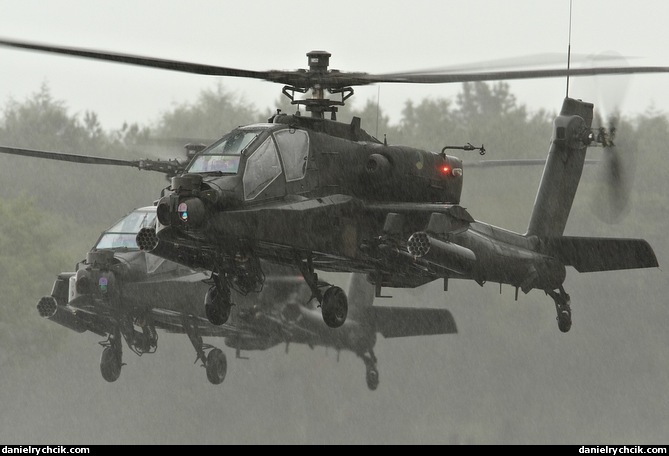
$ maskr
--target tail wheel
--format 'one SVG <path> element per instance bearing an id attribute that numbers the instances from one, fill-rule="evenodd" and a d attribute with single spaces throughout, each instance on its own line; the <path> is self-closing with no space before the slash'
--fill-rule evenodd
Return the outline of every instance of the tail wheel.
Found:
<path id="1" fill-rule="evenodd" d="M 122 365 L 121 358 L 116 350 L 113 347 L 109 346 L 103 350 L 101 357 L 100 366 L 102 377 L 108 382 L 115 382 L 120 377 Z"/>
<path id="2" fill-rule="evenodd" d="M 367 371 L 366 378 L 367 385 L 369 389 L 373 391 L 377 389 L 379 384 L 379 374 L 377 369 L 376 368 L 372 368 Z"/>
<path id="3" fill-rule="evenodd" d="M 217 385 L 223 382 L 226 376 L 227 370 L 227 360 L 225 355 L 219 348 L 214 348 L 208 353 L 206 364 L 206 371 L 208 380 L 213 384 Z"/>
<path id="4" fill-rule="evenodd" d="M 559 291 L 547 290 L 546 292 L 554 301 L 557 314 L 556 319 L 558 323 L 558 327 L 561 332 L 565 333 L 569 331 L 572 325 L 572 316 L 570 304 L 570 297 L 561 285 Z"/>
<path id="5" fill-rule="evenodd" d="M 347 298 L 345 293 L 340 287 L 333 286 L 325 291 L 321 305 L 323 319 L 327 326 L 331 328 L 337 328 L 343 325 L 346 320 L 348 308 Z"/>
<path id="6" fill-rule="evenodd" d="M 572 325 L 571 311 L 567 308 L 563 308 L 558 311 L 557 319 L 558 327 L 561 332 L 565 333 L 569 331 Z"/>

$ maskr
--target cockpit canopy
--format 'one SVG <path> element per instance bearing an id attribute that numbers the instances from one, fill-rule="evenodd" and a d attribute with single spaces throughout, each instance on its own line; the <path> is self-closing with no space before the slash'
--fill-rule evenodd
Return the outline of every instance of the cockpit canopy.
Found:
<path id="1" fill-rule="evenodd" d="M 259 131 L 252 131 L 236 130 L 206 149 L 192 161 L 187 171 L 191 173 L 200 173 L 217 172 L 227 174 L 236 174 L 239 170 L 240 161 L 242 152 L 248 147 L 259 134 Z"/>
<path id="2" fill-rule="evenodd" d="M 309 134 L 304 130 L 290 127 L 286 125 L 268 124 L 256 124 L 236 129 L 203 151 L 193 159 L 187 170 L 188 173 L 210 173 L 226 175 L 241 174 L 245 200 L 253 200 L 282 175 L 286 183 L 303 179 L 306 173 L 309 150 Z"/>

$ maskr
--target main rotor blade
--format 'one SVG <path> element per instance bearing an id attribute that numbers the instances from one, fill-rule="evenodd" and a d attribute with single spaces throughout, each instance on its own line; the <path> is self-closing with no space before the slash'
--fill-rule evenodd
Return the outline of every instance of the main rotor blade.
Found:
<path id="1" fill-rule="evenodd" d="M 624 66 L 618 67 L 573 68 L 503 71 L 443 74 L 423 73 L 397 73 L 381 75 L 366 75 L 361 77 L 369 83 L 417 83 L 426 84 L 504 80 L 549 78 L 554 77 L 579 76 L 609 75 L 622 74 L 655 73 L 669 73 L 669 67 L 661 66 L 640 66 L 634 67 Z"/>
<path id="2" fill-rule="evenodd" d="M 38 150 L 0 146 L 0 153 L 31 157 L 86 164 L 125 166 L 137 168 L 141 170 L 155 171 L 170 175 L 184 171 L 184 165 L 176 160 L 169 160 L 167 161 L 146 159 L 133 161 L 92 156 L 80 155 Z"/>
<path id="3" fill-rule="evenodd" d="M 0 39 L 0 45 L 8 47 L 81 57 L 85 58 L 129 64 L 147 67 L 164 69 L 197 74 L 240 77 L 263 79 L 268 78 L 268 72 L 261 72 L 201 64 L 127 54 L 111 52 L 105 52 L 73 47 L 57 46 L 3 39 Z"/>
<path id="4" fill-rule="evenodd" d="M 301 88 L 311 88 L 318 84 L 323 88 L 340 88 L 350 86 L 359 86 L 380 83 L 416 83 L 425 84 L 524 79 L 611 74 L 660 73 L 669 72 L 669 67 L 655 66 L 579 68 L 565 69 L 567 68 L 551 69 L 459 72 L 454 70 L 441 73 L 432 71 L 424 72 L 419 71 L 392 73 L 377 75 L 361 72 L 345 72 L 335 71 L 317 72 L 304 70 L 284 71 L 275 70 L 265 71 L 255 71 L 127 54 L 92 50 L 80 48 L 49 45 L 4 39 L 0 39 L 0 46 L 81 57 L 86 58 L 204 75 L 240 77 L 265 80 Z"/>
<path id="5" fill-rule="evenodd" d="M 515 68 L 533 68 L 537 69 L 541 66 L 545 67 L 549 65 L 553 66 L 566 65 L 567 57 L 564 53 L 539 53 L 474 62 L 447 66 L 442 66 L 435 68 L 416 69 L 408 73 L 433 74 L 456 73 L 480 71 L 488 71 L 509 70 Z M 603 62 L 613 62 L 617 66 L 621 64 L 622 55 L 603 54 L 571 54 L 569 59 L 572 64 L 579 63 L 587 67 L 603 66 Z M 625 57 L 628 59 L 635 57 Z"/>
<path id="6" fill-rule="evenodd" d="M 0 153 L 10 154 L 24 156 L 39 158 L 88 164 L 98 164 L 107 165 L 126 166 L 139 167 L 138 162 L 116 159 L 98 157 L 55 152 L 0 146 Z"/>

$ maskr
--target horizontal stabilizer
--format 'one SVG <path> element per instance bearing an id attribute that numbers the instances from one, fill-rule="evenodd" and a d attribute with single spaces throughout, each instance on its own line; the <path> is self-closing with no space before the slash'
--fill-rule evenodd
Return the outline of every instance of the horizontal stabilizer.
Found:
<path id="1" fill-rule="evenodd" d="M 387 338 L 428 335 L 448 334 L 457 333 L 457 328 L 452 314 L 447 309 L 429 309 L 394 307 L 386 307 L 376 306 L 371 309 L 374 313 L 377 331 Z"/>
<path id="2" fill-rule="evenodd" d="M 638 239 L 621 239 L 609 238 L 575 237 L 566 236 L 557 238 L 545 239 L 546 253 L 557 258 L 566 265 L 573 266 L 578 272 L 589 272 L 658 267 L 657 259 L 651 247 L 646 240 Z"/>

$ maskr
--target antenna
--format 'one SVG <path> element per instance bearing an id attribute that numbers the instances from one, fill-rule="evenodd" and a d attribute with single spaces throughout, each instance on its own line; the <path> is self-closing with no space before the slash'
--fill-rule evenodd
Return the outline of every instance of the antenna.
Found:
<path id="1" fill-rule="evenodd" d="M 569 16 L 568 39 L 568 44 L 567 67 L 568 72 L 570 68 L 570 62 L 571 40 L 572 18 L 572 0 L 570 0 L 569 7 Z M 566 86 L 566 97 L 569 98 L 569 73 L 567 73 Z"/>
<path id="2" fill-rule="evenodd" d="M 380 101 L 380 85 L 377 85 L 377 93 L 376 120 L 376 130 L 375 137 L 378 138 L 379 121 Z"/>

